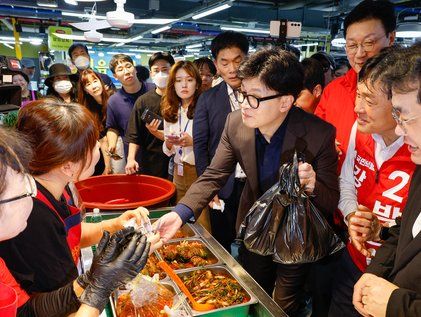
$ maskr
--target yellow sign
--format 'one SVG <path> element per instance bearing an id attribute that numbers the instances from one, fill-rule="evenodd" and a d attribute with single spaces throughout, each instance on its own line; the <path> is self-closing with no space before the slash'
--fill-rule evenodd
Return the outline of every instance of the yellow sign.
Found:
<path id="1" fill-rule="evenodd" d="M 69 47 L 73 44 L 73 40 L 69 39 L 61 38 L 54 34 L 72 35 L 72 29 L 68 27 L 53 26 L 49 26 L 48 31 L 48 45 L 50 50 L 63 51 L 67 51 Z"/>

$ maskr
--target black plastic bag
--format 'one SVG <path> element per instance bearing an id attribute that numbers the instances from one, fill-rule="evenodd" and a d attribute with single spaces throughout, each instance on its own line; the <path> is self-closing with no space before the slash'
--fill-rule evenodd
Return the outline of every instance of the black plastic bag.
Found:
<path id="1" fill-rule="evenodd" d="M 272 255 L 274 261 L 283 264 L 298 264 L 314 262 L 343 248 L 344 244 L 334 232 L 319 210 L 312 203 L 301 187 L 298 175 L 298 161 L 296 152 L 292 163 L 287 163 L 281 166 L 279 183 L 275 184 L 258 199 L 249 211 L 240 227 L 239 237 L 249 251 L 263 256 Z"/>

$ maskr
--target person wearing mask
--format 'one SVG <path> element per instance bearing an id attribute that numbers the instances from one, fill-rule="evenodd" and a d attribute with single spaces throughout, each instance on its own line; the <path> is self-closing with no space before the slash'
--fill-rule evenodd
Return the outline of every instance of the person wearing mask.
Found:
<path id="1" fill-rule="evenodd" d="M 306 111 L 306 112 L 313 113 L 319 102 L 324 88 L 324 77 L 323 68 L 320 62 L 315 59 L 307 58 L 301 62 L 304 72 L 304 87 L 296 101 L 296 105 Z"/>
<path id="2" fill-rule="evenodd" d="M 356 94 L 357 80 L 357 76 L 366 60 L 379 53 L 381 49 L 390 46 L 394 43 L 395 37 L 396 21 L 393 4 L 384 0 L 364 0 L 357 5 L 346 17 L 344 21 L 344 36 L 346 41 L 345 48 L 348 60 L 352 68 L 343 76 L 334 80 L 329 84 L 325 83 L 327 85 L 323 92 L 320 102 L 315 111 L 315 114 L 335 126 L 337 135 L 336 140 L 339 157 L 339 172 L 346 155 L 351 130 L 356 118 L 356 114 L 354 110 Z"/>
<path id="3" fill-rule="evenodd" d="M 91 68 L 91 62 L 89 52 L 87 46 L 81 43 L 75 43 L 70 46 L 68 50 L 68 54 L 70 58 L 72 63 L 75 65 L 78 70 L 79 74 L 84 70 Z M 106 86 L 107 89 L 114 91 L 116 90 L 116 88 L 110 77 L 106 74 L 102 73 L 96 73 L 102 80 Z"/>
<path id="4" fill-rule="evenodd" d="M 394 54 L 393 50 L 385 50 L 366 61 L 359 73 L 355 110 L 358 119 L 352 127 L 347 155 L 340 176 L 340 187 L 341 193 L 339 207 L 348 226 L 348 230 L 351 240 L 341 258 L 336 273 L 329 316 L 359 316 L 352 303 L 353 286 L 365 271 L 370 260 L 380 246 L 382 242 L 370 240 L 362 244 L 358 240 L 360 236 L 366 233 L 366 227 L 374 228 L 377 233 L 383 227 L 389 227 L 395 222 L 395 218 L 405 210 L 411 177 L 416 166 L 410 159 L 411 154 L 403 142 L 403 138 L 395 133 L 396 123 L 392 115 L 392 104 L 385 92 L 385 88 L 379 79 L 388 66 L 388 58 Z"/>
<path id="5" fill-rule="evenodd" d="M 72 74 L 70 69 L 67 65 L 60 63 L 56 63 L 51 65 L 49 69 L 49 76 L 45 80 L 45 85 L 48 87 L 47 92 L 47 96 L 54 97 L 67 103 L 75 102 L 77 99 L 77 82 L 79 78 L 77 74 Z"/>
<path id="6" fill-rule="evenodd" d="M 354 286 L 353 302 L 356 309 L 363 317 L 386 317 L 406 316 L 417 317 L 421 316 L 421 272 L 420 268 L 421 262 L 421 208 L 419 196 L 421 188 L 421 133 L 421 46 L 417 44 L 404 50 L 389 60 L 387 73 L 383 76 L 382 80 L 386 85 L 393 104 L 392 113 L 397 123 L 396 132 L 399 136 L 403 136 L 405 144 L 411 153 L 411 159 L 417 166 L 412 178 L 407 203 L 402 218 L 397 219 L 397 225 L 381 231 L 381 239 L 385 239 L 383 245 L 377 252 L 366 272 Z"/>
<path id="7" fill-rule="evenodd" d="M 35 64 L 33 60 L 33 59 L 28 58 L 24 58 L 21 60 L 22 72 L 26 74 L 28 78 L 28 82 L 32 81 L 34 79 L 35 71 Z"/>
<path id="8" fill-rule="evenodd" d="M 168 178 L 168 170 L 169 158 L 162 151 L 162 147 L 164 139 L 164 134 L 162 128 L 163 123 L 156 119 L 148 123 L 142 121 L 142 115 L 146 110 L 161 117 L 161 102 L 167 85 L 169 72 L 172 66 L 175 63 L 173 58 L 169 53 L 163 52 L 156 52 L 149 59 L 150 76 L 155 85 L 155 87 L 137 99 L 130 116 L 126 136 L 126 141 L 129 145 L 128 157 L 125 170 L 127 174 L 132 174 L 139 171 L 144 174 L 151 175 L 164 178 Z"/>
<path id="9" fill-rule="evenodd" d="M 173 181 L 177 190 L 176 202 L 182 199 L 191 185 L 197 178 L 193 148 L 193 141 L 192 134 L 194 122 L 194 112 L 197 100 L 200 94 L 201 80 L 199 71 L 191 61 L 179 61 L 171 68 L 167 87 L 161 103 L 162 113 L 164 121 L 164 132 L 165 140 L 162 147 L 163 152 L 169 157 L 174 155 L 174 176 Z M 206 209 L 197 220 L 204 228 L 210 232 L 210 223 L 208 213 Z"/>
<path id="10" fill-rule="evenodd" d="M 13 84 L 21 87 L 21 107 L 25 106 L 28 102 L 38 99 L 37 97 L 38 97 L 36 92 L 31 90 L 29 86 L 30 82 L 28 77 L 25 73 L 21 72 L 17 72 L 13 74 L 12 80 Z"/>
<path id="11" fill-rule="evenodd" d="M 238 79 L 242 79 L 241 90 L 236 98 L 241 105 L 241 111 L 234 111 L 228 115 L 220 142 L 210 165 L 192 186 L 171 212 L 160 218 L 157 229 L 164 241 L 168 241 L 180 226 L 194 215 L 197 220 L 202 210 L 222 188 L 235 170 L 238 162 L 247 176 L 240 201 L 236 221 L 237 230 L 256 200 L 272 186 L 279 181 L 279 168 L 283 163 L 291 162 L 295 151 L 303 154 L 308 161 L 299 165 L 298 172 L 300 182 L 316 207 L 322 212 L 327 219 L 331 219 L 339 199 L 339 192 L 336 172 L 337 166 L 337 156 L 334 143 L 335 133 L 334 128 L 329 124 L 293 105 L 303 86 L 303 71 L 299 62 L 292 53 L 276 48 L 265 48 L 250 56 L 238 69 Z M 303 309 L 303 291 L 308 265 L 284 265 L 273 262 L 272 256 L 263 256 L 250 252 L 242 245 L 240 249 L 240 262 L 243 266 L 268 294 L 272 295 L 275 288 L 274 299 L 290 316 L 299 316 Z"/>
<path id="12" fill-rule="evenodd" d="M 129 119 L 136 100 L 142 95 L 148 91 L 148 87 L 138 79 L 133 60 L 130 56 L 123 54 L 115 54 L 111 60 L 109 66 L 116 79 L 122 84 L 122 88 L 110 97 L 108 101 L 106 122 L 107 136 L 109 147 L 109 152 L 123 157 L 124 159 L 121 164 L 122 170 L 114 171 L 117 173 L 125 173 L 124 168 L 128 154 L 128 144 L 125 139 L 126 132 Z M 123 150 L 121 147 L 123 144 Z"/>
<path id="13" fill-rule="evenodd" d="M 193 61 L 200 73 L 202 81 L 201 91 L 203 92 L 208 90 L 212 88 L 212 82 L 217 73 L 215 65 L 212 61 L 212 60 L 206 57 L 202 57 Z"/>
<path id="14" fill-rule="evenodd" d="M 80 261 L 80 249 L 98 243 L 104 230 L 113 233 L 121 229 L 126 222 L 133 218 L 139 225 L 147 218 L 147 210 L 140 208 L 128 211 L 116 218 L 96 223 L 81 223 L 81 211 L 68 203 L 65 190 L 69 183 L 84 179 L 91 176 L 99 157 L 98 132 L 93 117 L 86 108 L 74 103 L 68 104 L 49 99 L 30 103 L 20 110 L 16 129 L 26 137 L 33 149 L 33 156 L 29 163 L 28 170 L 35 179 L 35 183 L 31 185 L 31 189 L 33 203 L 31 213 L 27 221 L 27 227 L 16 237 L 0 243 L 0 254 L 15 279 L 28 294 L 51 291 L 60 288 L 77 278 Z M 159 244 L 158 234 L 150 237 Z"/>
<path id="15" fill-rule="evenodd" d="M 102 80 L 97 73 L 90 69 L 86 69 L 80 73 L 80 77 L 78 90 L 79 94 L 78 97 L 79 103 L 87 108 L 91 113 L 95 119 L 95 123 L 97 124 L 99 135 L 99 139 L 101 152 L 100 159 L 95 168 L 94 175 L 99 175 L 103 174 L 106 175 L 112 173 L 112 159 L 109 154 L 107 154 L 109 147 L 105 128 L 107 109 L 107 105 L 110 94 Z"/>
<path id="16" fill-rule="evenodd" d="M 236 73 L 240 64 L 245 58 L 248 52 L 249 44 L 246 36 L 241 33 L 228 31 L 221 33 L 212 40 L 211 47 L 212 56 L 219 75 L 223 78 L 223 82 L 203 93 L 198 100 L 195 112 L 195 123 L 193 127 L 193 144 L 197 174 L 199 177 L 206 169 L 214 156 L 223 131 L 226 119 L 229 113 L 240 108 L 240 105 L 235 97 L 236 91 L 242 84 Z M 231 253 L 231 245 L 236 238 L 235 223 L 240 196 L 245 183 L 245 175 L 238 164 L 236 170 L 210 203 L 210 212 L 209 212 L 213 235 L 216 239 L 227 251 Z M 224 201 L 225 207 L 223 212 L 217 209 L 222 208 L 220 199 Z"/>

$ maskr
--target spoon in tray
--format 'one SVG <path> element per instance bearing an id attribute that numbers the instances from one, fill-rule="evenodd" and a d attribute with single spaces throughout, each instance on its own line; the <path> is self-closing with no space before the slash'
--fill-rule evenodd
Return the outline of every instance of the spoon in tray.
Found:
<path id="1" fill-rule="evenodd" d="M 217 308 L 212 304 L 202 304 L 197 302 L 192 295 L 183 282 L 180 278 L 174 271 L 163 259 L 160 253 L 158 252 L 154 252 L 157 257 L 159 261 L 157 265 L 163 269 L 168 275 L 178 286 L 184 293 L 190 301 L 192 305 L 192 308 L 197 311 L 207 311 Z"/>

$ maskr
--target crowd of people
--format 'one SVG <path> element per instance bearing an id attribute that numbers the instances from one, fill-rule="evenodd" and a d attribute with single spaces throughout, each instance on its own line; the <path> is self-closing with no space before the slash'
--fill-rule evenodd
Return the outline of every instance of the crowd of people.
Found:
<path id="1" fill-rule="evenodd" d="M 230 31 L 220 33 L 211 42 L 211 58 L 176 62 L 168 52 L 156 52 L 149 58 L 149 75 L 153 84 L 146 81 L 146 75 L 127 54 L 114 55 L 108 67 L 122 86 L 117 90 L 110 78 L 91 69 L 89 53 L 85 45 L 76 43 L 69 50 L 69 56 L 79 72 L 73 75 L 67 65 L 58 63 L 52 65 L 45 83 L 48 87 L 47 98 L 38 97 L 28 88 L 29 78 L 25 72 L 15 73 L 12 81 L 22 87 L 23 102 L 14 131 L 0 128 L 0 280 L 18 291 L 19 316 L 62 316 L 77 312 L 78 316 L 96 316 L 102 310 L 111 291 L 134 277 L 145 264 L 148 254 L 169 240 L 184 223 L 194 219 L 207 229 L 228 252 L 234 253 L 234 245 L 239 247 L 239 262 L 289 316 L 394 316 L 421 316 L 420 257 L 421 217 L 417 195 L 420 186 L 421 142 L 421 44 L 403 47 L 394 44 L 396 24 L 393 4 L 385 0 L 364 0 L 347 15 L 344 22 L 346 60 L 335 60 L 326 52 L 319 52 L 300 62 L 294 53 L 278 47 L 264 47 L 250 55 L 247 36 Z M 236 240 L 238 228 L 255 201 L 279 180 L 279 166 L 290 161 L 296 151 L 304 158 L 297 169 L 301 186 L 332 227 L 347 244 L 346 248 L 315 263 L 283 264 L 274 262 L 272 256 L 257 255 Z M 155 234 L 145 237 L 122 226 L 133 217 L 140 225 L 149 214 L 145 208 L 127 211 L 117 218 L 93 224 L 83 222 L 73 183 L 91 176 L 112 173 L 145 174 L 171 179 L 176 187 L 175 208 L 161 218 Z M 80 248 L 100 243 L 90 271 L 83 273 L 80 262 Z"/>

